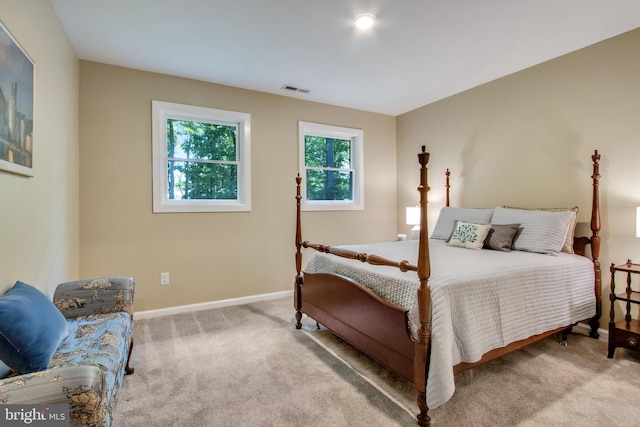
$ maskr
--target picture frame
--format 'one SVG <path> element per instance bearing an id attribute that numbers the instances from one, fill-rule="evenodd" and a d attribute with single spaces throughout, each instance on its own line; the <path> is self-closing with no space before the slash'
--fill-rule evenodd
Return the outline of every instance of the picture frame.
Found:
<path id="1" fill-rule="evenodd" d="M 8 30 L 0 20 L 0 170 L 27 176 L 33 176 L 33 145 L 35 78 L 35 63 Z"/>

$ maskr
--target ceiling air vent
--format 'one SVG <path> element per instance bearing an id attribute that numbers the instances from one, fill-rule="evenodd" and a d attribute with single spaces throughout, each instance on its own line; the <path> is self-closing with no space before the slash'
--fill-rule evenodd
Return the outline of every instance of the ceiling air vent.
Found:
<path id="1" fill-rule="evenodd" d="M 310 93 L 310 89 L 306 89 L 300 88 L 290 85 L 285 84 L 280 88 L 282 89 L 290 91 L 303 93 L 305 94 Z"/>

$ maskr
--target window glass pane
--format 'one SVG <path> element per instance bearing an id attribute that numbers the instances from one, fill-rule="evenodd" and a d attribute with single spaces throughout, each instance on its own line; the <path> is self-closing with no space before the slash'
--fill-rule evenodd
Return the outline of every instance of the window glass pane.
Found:
<path id="1" fill-rule="evenodd" d="M 325 138 L 313 136 L 305 135 L 305 166 L 312 167 L 324 167 L 326 164 L 326 145 Z"/>
<path id="2" fill-rule="evenodd" d="M 226 164 L 195 162 L 168 161 L 168 199 L 176 200 L 195 199 L 234 200 L 238 198 L 237 177 L 237 164 Z"/>
<path id="3" fill-rule="evenodd" d="M 307 200 L 352 200 L 352 187 L 353 177 L 351 172 L 321 170 L 315 169 L 307 169 L 306 179 Z"/>
<path id="4" fill-rule="evenodd" d="M 351 168 L 351 141 L 347 140 L 321 137 L 317 136 L 305 135 L 305 166 L 310 167 L 321 167 L 342 168 L 346 169 Z"/>
<path id="5" fill-rule="evenodd" d="M 169 157 L 185 159 L 206 159 L 228 161 L 236 161 L 237 133 L 237 126 L 170 119 L 167 119 L 167 154 Z"/>
<path id="6" fill-rule="evenodd" d="M 334 161 L 335 167 L 342 168 L 351 168 L 351 140 L 334 139 Z"/>

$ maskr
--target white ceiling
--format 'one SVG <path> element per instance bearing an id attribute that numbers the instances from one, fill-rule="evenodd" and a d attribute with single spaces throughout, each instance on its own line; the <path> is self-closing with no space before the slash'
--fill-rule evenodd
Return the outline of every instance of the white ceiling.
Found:
<path id="1" fill-rule="evenodd" d="M 640 27 L 640 0 L 155 0 L 50 0 L 54 7 L 80 59 L 172 75 L 386 114 L 397 115 L 484 83 L 628 31 Z M 377 25 L 367 33 L 355 31 L 352 17 L 365 11 L 377 15 Z M 283 90 L 285 84 L 311 90 L 308 94 Z"/>

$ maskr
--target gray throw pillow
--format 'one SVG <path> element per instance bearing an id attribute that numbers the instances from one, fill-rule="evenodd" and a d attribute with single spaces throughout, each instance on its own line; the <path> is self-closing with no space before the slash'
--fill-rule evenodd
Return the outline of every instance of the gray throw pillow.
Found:
<path id="1" fill-rule="evenodd" d="M 519 230 L 520 224 L 514 224 L 498 225 L 492 224 L 488 234 L 484 241 L 484 248 L 486 248 L 501 251 L 511 251 L 513 241 Z"/>

